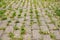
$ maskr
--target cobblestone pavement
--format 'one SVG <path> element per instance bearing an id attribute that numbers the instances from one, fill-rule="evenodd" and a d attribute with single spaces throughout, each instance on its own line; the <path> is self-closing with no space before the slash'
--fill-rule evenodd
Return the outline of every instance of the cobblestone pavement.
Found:
<path id="1" fill-rule="evenodd" d="M 1 6 L 0 7 L 0 40 L 60 40 L 60 17 L 56 15 L 55 11 L 57 7 L 59 10 L 60 8 L 60 2 L 53 2 L 55 1 L 50 2 L 46 1 L 42 2 L 41 0 L 5 0 L 5 2 L 4 0 L 5 4 Z M 3 4 L 2 0 L 0 4 L 2 3 Z"/>

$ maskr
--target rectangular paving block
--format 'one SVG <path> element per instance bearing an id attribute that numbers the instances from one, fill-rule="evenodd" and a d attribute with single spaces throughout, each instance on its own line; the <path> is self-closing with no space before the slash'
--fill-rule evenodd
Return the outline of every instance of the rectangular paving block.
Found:
<path id="1" fill-rule="evenodd" d="M 52 40 L 49 35 L 43 35 L 43 40 Z"/>
<path id="2" fill-rule="evenodd" d="M 40 40 L 42 37 L 42 35 L 40 35 L 39 30 L 34 30 L 32 31 L 33 35 L 32 33 L 33 38 L 31 39 L 35 40 L 33 39 L 37 40 Z"/>
<path id="3" fill-rule="evenodd" d="M 14 30 L 14 37 L 19 38 L 20 36 L 20 30 Z"/>
<path id="4" fill-rule="evenodd" d="M 13 32 L 13 26 L 8 26 L 5 31 L 5 33 L 8 33 Z"/>
<path id="5" fill-rule="evenodd" d="M 36 29 L 34 30 L 39 29 L 38 23 L 37 25 L 36 23 L 32 25 L 32 29 Z"/>
<path id="6" fill-rule="evenodd" d="M 56 40 L 60 40 L 60 34 L 58 30 L 54 31 L 54 33 L 55 37 L 56 35 Z"/>
<path id="7" fill-rule="evenodd" d="M 1 38 L 1 40 L 10 40 L 10 36 L 9 38 L 8 34 L 3 34 Z"/>
<path id="8" fill-rule="evenodd" d="M 22 40 L 31 40 L 31 34 L 28 34 L 28 33 L 24 35 L 24 39 Z"/>
<path id="9" fill-rule="evenodd" d="M 44 32 L 49 32 L 49 30 L 47 26 L 40 26 L 40 29 Z"/>

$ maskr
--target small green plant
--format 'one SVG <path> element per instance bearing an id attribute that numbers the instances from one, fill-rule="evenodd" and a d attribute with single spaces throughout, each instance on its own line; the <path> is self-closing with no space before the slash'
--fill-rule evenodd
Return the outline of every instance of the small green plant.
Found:
<path id="1" fill-rule="evenodd" d="M 39 15 L 37 13 L 36 15 L 36 19 L 39 19 Z"/>
<path id="2" fill-rule="evenodd" d="M 12 17 L 15 17 L 16 16 L 16 12 L 15 11 L 12 15 Z"/>
<path id="3" fill-rule="evenodd" d="M 30 25 L 31 27 L 34 23 L 32 18 L 30 21 Z"/>
<path id="4" fill-rule="evenodd" d="M 39 32 L 40 34 L 44 34 L 45 35 L 50 33 L 48 31 L 44 31 L 40 30 Z"/>
<path id="5" fill-rule="evenodd" d="M 5 16 L 0 19 L 2 20 L 7 20 L 7 16 Z"/>
<path id="6" fill-rule="evenodd" d="M 5 30 L 7 28 L 3 27 L 1 28 L 0 29 L 1 30 Z"/>
<path id="7" fill-rule="evenodd" d="M 32 7 L 30 10 L 30 13 L 33 13 Z"/>
<path id="8" fill-rule="evenodd" d="M 12 28 L 15 30 L 19 30 L 19 29 L 16 25 Z"/>
<path id="9" fill-rule="evenodd" d="M 7 25 L 8 27 L 10 23 L 7 23 Z"/>
<path id="10" fill-rule="evenodd" d="M 39 27 L 41 24 L 38 18 L 37 20 Z"/>
<path id="11" fill-rule="evenodd" d="M 52 17 L 52 15 L 50 13 L 46 15 L 48 15 L 48 17 Z"/>
<path id="12" fill-rule="evenodd" d="M 21 14 L 19 14 L 18 17 L 19 19 L 21 16 Z"/>
<path id="13" fill-rule="evenodd" d="M 21 35 L 21 38 L 20 36 L 19 40 L 23 40 L 23 35 Z"/>
<path id="14" fill-rule="evenodd" d="M 19 37 L 21 38 L 14 38 L 10 40 L 23 40 L 23 37 Z"/>
<path id="15" fill-rule="evenodd" d="M 23 11 L 23 9 L 20 9 L 19 12 L 22 13 Z"/>
<path id="16" fill-rule="evenodd" d="M 7 26 L 9 26 L 9 24 L 13 21 L 9 20 L 8 20 Z"/>
<path id="17" fill-rule="evenodd" d="M 56 9 L 55 12 L 57 16 L 60 16 L 60 9 Z"/>
<path id="18" fill-rule="evenodd" d="M 23 26 L 25 25 L 21 26 L 21 34 L 25 34 L 26 30 L 25 31 L 25 26 Z"/>
<path id="19" fill-rule="evenodd" d="M 7 16 L 5 14 L 6 10 L 0 10 L 0 14 L 1 20 L 6 20 L 7 18 Z"/>
<path id="20" fill-rule="evenodd" d="M 35 10 L 35 13 L 38 14 L 38 10 Z"/>
<path id="21" fill-rule="evenodd" d="M 35 10 L 36 16 L 37 21 L 39 26 L 40 26 L 40 22 L 38 12 L 38 10 Z"/>
<path id="22" fill-rule="evenodd" d="M 30 14 L 30 18 L 32 19 L 32 14 Z"/>
<path id="23" fill-rule="evenodd" d="M 13 15 L 9 17 L 13 19 L 16 15 L 16 12 L 15 11 L 11 14 Z"/>
<path id="24" fill-rule="evenodd" d="M 11 23 L 11 20 L 9 20 L 8 23 Z"/>
<path id="25" fill-rule="evenodd" d="M 26 17 L 27 15 L 25 12 L 24 16 Z"/>
<path id="26" fill-rule="evenodd" d="M 23 11 L 23 9 L 20 9 L 19 11 L 18 18 L 20 18 Z"/>
<path id="27" fill-rule="evenodd" d="M 6 11 L 7 10 L 0 10 L 0 17 L 3 17 Z"/>
<path id="28" fill-rule="evenodd" d="M 50 33 L 50 37 L 53 39 L 55 39 L 56 38 L 54 34 L 52 33 Z"/>
<path id="29" fill-rule="evenodd" d="M 5 8 L 6 4 L 4 1 L 5 0 L 1 0 L 3 1 L 0 1 L 0 7 L 3 7 L 4 6 Z"/>
<path id="30" fill-rule="evenodd" d="M 15 23 L 19 23 L 18 19 Z"/>
<path id="31" fill-rule="evenodd" d="M 9 34 L 9 37 L 13 39 L 14 37 L 14 35 L 11 31 Z"/>
<path id="32" fill-rule="evenodd" d="M 28 20 L 26 18 L 27 14 L 25 12 L 24 17 L 24 21 Z"/>
<path id="33" fill-rule="evenodd" d="M 60 27 L 60 24 L 58 24 L 58 27 Z"/>

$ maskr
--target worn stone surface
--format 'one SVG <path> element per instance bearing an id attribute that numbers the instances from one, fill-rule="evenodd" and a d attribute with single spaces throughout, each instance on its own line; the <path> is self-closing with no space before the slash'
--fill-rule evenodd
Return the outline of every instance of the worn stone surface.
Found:
<path id="1" fill-rule="evenodd" d="M 54 2 L 50 1 L 52 2 L 46 1 L 44 1 L 44 2 L 40 0 L 4 0 L 4 1 L 6 4 L 7 5 L 3 4 L 2 5 L 0 9 L 0 11 L 2 10 L 6 10 L 6 12 L 4 14 L 0 12 L 1 15 L 2 14 L 1 16 L 0 14 L 0 36 L 0 40 L 60 40 L 60 25 L 59 27 L 60 23 L 59 24 L 60 19 L 59 21 L 60 17 L 57 16 L 54 11 L 56 8 L 57 6 L 59 10 L 60 6 L 60 2 Z M 6 20 L 4 17 L 8 17 L 7 18 Z M 2 20 L 1 20 L 3 17 L 4 19 Z M 3 3 L 2 0 L 1 2 Z"/>

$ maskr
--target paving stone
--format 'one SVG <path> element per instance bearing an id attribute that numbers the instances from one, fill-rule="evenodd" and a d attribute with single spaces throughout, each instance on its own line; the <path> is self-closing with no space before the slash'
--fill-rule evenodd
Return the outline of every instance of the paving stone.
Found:
<path id="1" fill-rule="evenodd" d="M 44 21 L 44 18 L 42 17 L 40 17 L 40 20 Z"/>
<path id="2" fill-rule="evenodd" d="M 34 17 L 33 22 L 37 22 L 37 19 L 35 18 Z"/>
<path id="3" fill-rule="evenodd" d="M 14 30 L 14 37 L 19 38 L 20 36 L 20 30 L 16 30 L 15 32 Z"/>
<path id="4" fill-rule="evenodd" d="M 0 30 L 0 38 L 3 32 L 3 30 Z"/>
<path id="5" fill-rule="evenodd" d="M 29 27 L 30 23 L 30 20 L 27 20 L 25 24 L 27 26 L 28 25 Z"/>
<path id="6" fill-rule="evenodd" d="M 43 40 L 52 40 L 49 35 L 44 35 L 43 38 Z"/>
<path id="7" fill-rule="evenodd" d="M 8 25 L 10 26 L 14 26 L 16 24 L 13 22 Z"/>
<path id="8" fill-rule="evenodd" d="M 17 27 L 20 28 L 21 28 L 22 24 L 21 23 L 17 23 Z"/>
<path id="9" fill-rule="evenodd" d="M 25 26 L 26 30 L 26 34 L 27 33 L 31 34 L 31 27 L 29 26 Z"/>
<path id="10" fill-rule="evenodd" d="M 18 20 L 22 23 L 24 19 L 25 18 L 21 18 Z"/>
<path id="11" fill-rule="evenodd" d="M 39 28 L 38 24 L 33 24 L 32 27 L 32 29 L 39 29 Z"/>
<path id="12" fill-rule="evenodd" d="M 26 19 L 29 20 L 30 18 L 30 16 L 27 16 Z"/>
<path id="13" fill-rule="evenodd" d="M 2 34 L 4 35 L 0 38 L 3 40 L 10 40 L 10 37 L 9 39 L 8 34 Z"/>
<path id="14" fill-rule="evenodd" d="M 8 33 L 13 32 L 13 26 L 8 26 L 5 31 L 5 33 Z"/>
<path id="15" fill-rule="evenodd" d="M 12 8 L 15 8 L 16 3 L 14 3 L 13 5 L 12 3 Z"/>
<path id="16" fill-rule="evenodd" d="M 46 25 L 45 21 L 41 21 L 41 25 L 45 26 L 43 25 L 47 26 Z"/>
<path id="17" fill-rule="evenodd" d="M 40 26 L 40 27 L 43 32 L 47 32 L 45 31 L 49 32 L 49 30 L 47 26 Z"/>
<path id="18" fill-rule="evenodd" d="M 49 24 L 48 23 L 49 27 L 50 30 L 54 29 L 55 25 L 53 24 Z"/>
<path id="19" fill-rule="evenodd" d="M 58 30 L 54 31 L 55 37 L 56 35 L 56 40 L 60 40 L 60 35 Z"/>
<path id="20" fill-rule="evenodd" d="M 7 20 L 3 21 L 2 21 L 0 25 L 0 27 L 6 27 L 7 21 Z"/>
<path id="21" fill-rule="evenodd" d="M 49 24 L 51 21 L 49 18 L 46 18 L 45 21 Z"/>
<path id="22" fill-rule="evenodd" d="M 41 35 L 39 34 L 39 30 L 33 30 L 33 39 L 37 40 L 41 39 Z"/>
<path id="23" fill-rule="evenodd" d="M 25 33 L 24 38 L 23 40 L 31 40 L 31 34 L 26 34 Z"/>

